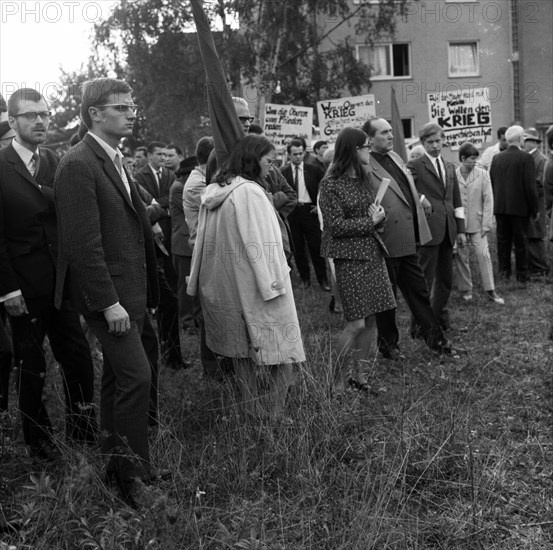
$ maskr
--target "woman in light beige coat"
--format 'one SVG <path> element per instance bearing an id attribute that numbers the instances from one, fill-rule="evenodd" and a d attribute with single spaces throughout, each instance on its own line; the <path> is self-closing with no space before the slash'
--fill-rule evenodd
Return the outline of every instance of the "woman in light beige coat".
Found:
<path id="1" fill-rule="evenodd" d="M 480 272 L 482 285 L 490 300 L 498 304 L 504 304 L 504 300 L 495 291 L 492 262 L 489 250 L 487 235 L 492 228 L 493 222 L 493 195 L 490 178 L 487 171 L 476 166 L 477 158 L 479 154 L 478 150 L 470 143 L 464 143 L 459 150 L 460 165 L 456 171 L 463 205 L 465 212 L 465 222 L 468 247 L 458 247 L 455 259 L 457 270 L 457 284 L 465 301 L 470 301 L 473 297 L 472 293 L 473 287 L 470 265 L 470 250 L 472 249 L 476 257 Z"/>

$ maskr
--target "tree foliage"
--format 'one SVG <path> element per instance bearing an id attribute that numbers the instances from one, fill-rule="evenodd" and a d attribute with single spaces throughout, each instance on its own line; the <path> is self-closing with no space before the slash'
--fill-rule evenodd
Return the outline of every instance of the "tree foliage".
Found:
<path id="1" fill-rule="evenodd" d="M 242 83 L 250 83 L 267 101 L 313 106 L 316 101 L 346 94 L 355 95 L 370 90 L 370 68 L 358 62 L 355 53 L 355 43 L 370 43 L 383 36 L 392 35 L 395 27 L 395 17 L 404 10 L 406 0 L 383 0 L 378 4 L 366 3 L 354 4 L 348 0 L 204 0 L 204 8 L 215 24 L 214 37 L 232 91 L 239 94 Z M 125 0 L 109 20 L 97 26 L 94 40 L 95 58 L 108 60 L 98 67 L 100 73 L 110 69 L 132 83 L 140 107 L 139 130 L 144 140 L 158 139 L 180 143 L 190 153 L 199 137 L 210 133 L 204 85 L 205 78 L 189 4 L 178 0 Z M 338 29 L 349 26 L 349 32 L 339 34 L 350 37 L 337 39 Z"/>

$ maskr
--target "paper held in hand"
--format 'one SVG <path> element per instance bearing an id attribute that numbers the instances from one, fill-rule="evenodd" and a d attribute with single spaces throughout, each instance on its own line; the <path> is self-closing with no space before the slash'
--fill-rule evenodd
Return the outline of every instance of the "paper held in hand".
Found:
<path id="1" fill-rule="evenodd" d="M 388 178 L 383 178 L 383 179 L 378 189 L 375 201 L 374 201 L 377 206 L 380 206 L 382 199 L 384 196 L 388 188 L 390 183 L 390 179 Z"/>

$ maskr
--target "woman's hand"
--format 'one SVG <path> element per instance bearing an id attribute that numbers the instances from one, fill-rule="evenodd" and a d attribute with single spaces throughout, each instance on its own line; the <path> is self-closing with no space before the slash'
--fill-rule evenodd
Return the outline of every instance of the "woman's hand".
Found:
<path id="1" fill-rule="evenodd" d="M 382 206 L 381 205 L 377 205 L 373 203 L 369 207 L 369 213 L 372 217 L 373 223 L 375 226 L 379 224 L 384 221 L 385 217 L 385 212 Z"/>

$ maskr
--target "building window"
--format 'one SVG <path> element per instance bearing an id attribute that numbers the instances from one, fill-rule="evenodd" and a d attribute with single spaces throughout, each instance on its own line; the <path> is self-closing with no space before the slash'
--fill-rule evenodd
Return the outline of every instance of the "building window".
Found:
<path id="1" fill-rule="evenodd" d="M 367 65 L 371 68 L 371 80 L 382 80 L 400 78 L 408 78 L 411 76 L 410 61 L 410 44 L 402 44 L 382 44 L 370 46 L 362 45 L 357 45 L 357 57 L 360 62 Z"/>
<path id="2" fill-rule="evenodd" d="M 449 42 L 448 56 L 449 76 L 452 77 L 479 76 L 479 65 L 478 44 L 475 40 L 471 42 Z"/>

